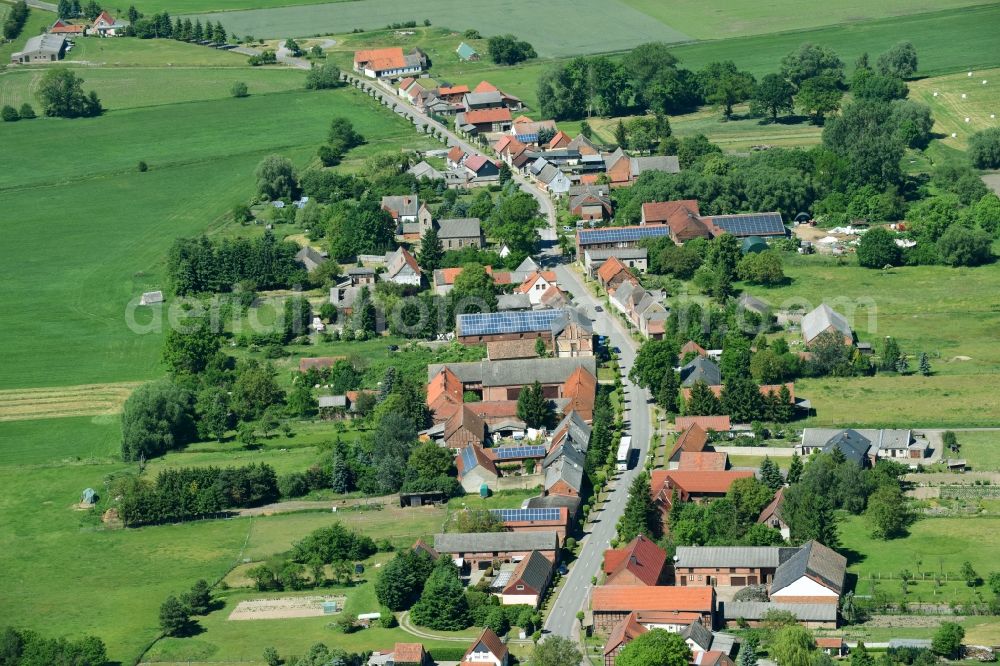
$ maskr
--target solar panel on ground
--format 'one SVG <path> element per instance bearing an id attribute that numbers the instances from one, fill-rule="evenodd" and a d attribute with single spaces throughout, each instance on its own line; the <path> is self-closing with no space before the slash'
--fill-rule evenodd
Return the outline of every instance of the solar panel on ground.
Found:
<path id="1" fill-rule="evenodd" d="M 780 213 L 774 212 L 767 213 L 754 213 L 712 216 L 711 219 L 714 224 L 732 235 L 743 237 L 747 236 L 784 235 L 786 231 Z"/>
<path id="2" fill-rule="evenodd" d="M 560 508 L 519 508 L 517 509 L 494 509 L 490 510 L 492 514 L 498 517 L 504 522 L 517 522 L 540 521 L 554 522 L 560 519 Z"/>
<path id="3" fill-rule="evenodd" d="M 541 446 L 505 446 L 491 449 L 497 459 L 508 459 L 532 457 L 544 457 L 545 453 L 545 447 Z"/>
<path id="4" fill-rule="evenodd" d="M 531 332 L 548 330 L 554 320 L 563 315 L 563 310 L 540 310 L 538 311 L 512 311 L 488 313 L 464 314 L 458 316 L 458 328 L 462 335 L 489 335 L 505 333 L 512 333 Z"/>
<path id="5" fill-rule="evenodd" d="M 636 241 L 644 238 L 657 237 L 669 235 L 671 229 L 666 225 L 651 225 L 647 226 L 625 227 L 613 227 L 579 231 L 579 243 L 584 244 L 592 244 Z"/>

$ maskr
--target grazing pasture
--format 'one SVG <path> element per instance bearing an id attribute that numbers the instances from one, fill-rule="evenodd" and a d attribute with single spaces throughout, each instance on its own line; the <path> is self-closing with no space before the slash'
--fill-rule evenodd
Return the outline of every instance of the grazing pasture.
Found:
<path id="1" fill-rule="evenodd" d="M 115 416 L 75 417 L 11 421 L 0 422 L 0 466 L 19 465 L 39 465 L 86 460 L 99 460 L 104 461 L 117 457 L 120 450 L 120 435 L 119 418 Z M 96 477 L 92 483 L 99 483 Z"/>
<path id="2" fill-rule="evenodd" d="M 911 97 L 931 107 L 935 122 L 934 131 L 942 135 L 942 143 L 964 150 L 970 136 L 976 132 L 987 128 L 1000 126 L 1000 68 L 972 70 L 972 76 L 966 71 L 944 76 L 919 80 L 910 83 Z M 952 138 L 953 133 L 958 136 Z"/>

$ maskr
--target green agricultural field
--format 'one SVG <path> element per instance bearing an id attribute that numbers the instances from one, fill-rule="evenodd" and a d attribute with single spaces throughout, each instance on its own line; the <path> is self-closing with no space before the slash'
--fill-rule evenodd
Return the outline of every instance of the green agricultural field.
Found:
<path id="1" fill-rule="evenodd" d="M 899 17 L 954 8 L 985 4 L 984 0 L 945 0 L 941 2 L 929 0 L 883 0 L 879 2 L 869 2 L 865 0 L 839 0 L 805 12 L 802 5 L 792 0 L 764 3 L 753 0 L 670 0 L 666 2 L 655 0 L 623 0 L 629 5 L 664 23 L 698 39 L 711 40 L 737 36 L 765 34 L 893 17 Z"/>
<path id="2" fill-rule="evenodd" d="M 0 466 L 15 465 L 36 465 L 117 458 L 120 447 L 120 431 L 118 416 L 97 417 L 78 417 L 0 422 Z"/>
<path id="3" fill-rule="evenodd" d="M 970 431 L 966 432 L 956 431 L 960 447 L 959 457 L 967 460 L 972 470 L 977 471 L 1000 471 L 1000 432 L 986 431 Z"/>
<path id="4" fill-rule="evenodd" d="M 106 109 L 116 110 L 190 102 L 227 99 L 231 97 L 231 88 L 234 82 L 241 81 L 247 83 L 251 95 L 258 95 L 303 90 L 305 72 L 285 68 L 217 67 L 200 67 L 166 68 L 128 67 L 76 68 L 77 73 L 84 79 L 86 89 L 96 91 Z M 12 70 L 0 77 L 0 105 L 9 104 L 17 107 L 25 101 L 42 110 L 33 93 L 45 72 L 42 68 Z"/>
<path id="5" fill-rule="evenodd" d="M 946 145 L 964 149 L 968 139 L 973 133 L 987 128 L 1000 126 L 1000 122 L 997 118 L 1000 113 L 1000 68 L 972 71 L 972 77 L 966 72 L 916 81 L 910 84 L 912 98 L 930 106 L 935 120 L 934 131 L 944 136 L 941 141 Z"/>
<path id="6" fill-rule="evenodd" d="M 907 569 L 913 574 L 915 582 L 909 585 L 906 598 L 911 601 L 948 603 L 953 600 L 960 602 L 974 598 L 977 589 L 968 587 L 959 574 L 963 563 L 968 560 L 983 579 L 998 568 L 994 551 L 981 547 L 983 535 L 996 533 L 1000 526 L 1000 518 L 961 517 L 957 518 L 922 518 L 911 526 L 907 537 L 889 541 L 871 539 L 864 517 L 851 516 L 842 521 L 839 528 L 843 551 L 849 555 L 848 572 L 857 576 L 856 592 L 863 595 L 872 594 L 877 590 L 897 600 L 903 597 L 899 573 Z M 936 577 L 943 579 L 939 587 Z"/>
<path id="7" fill-rule="evenodd" d="M 392 0 L 358 0 L 351 2 L 276 7 L 199 15 L 202 20 L 222 21 L 228 32 L 259 37 L 313 36 L 322 34 L 349 32 L 355 28 L 370 30 L 382 28 L 391 23 L 409 20 L 421 22 L 428 18 L 434 26 L 445 26 L 460 32 L 473 27 L 486 36 L 496 34 L 500 25 L 533 44 L 540 56 L 547 57 L 625 50 L 637 44 L 650 41 L 678 42 L 690 40 L 689 36 L 634 9 L 621 0 L 556 0 L 545 5 L 544 11 L 526 0 L 503 4 L 458 4 L 445 0 L 424 0 L 418 8 L 403 8 Z M 457 33 L 454 39 L 455 48 L 463 38 Z"/>
<path id="8" fill-rule="evenodd" d="M 291 156 L 301 165 L 311 160 L 332 116 L 348 114 L 370 142 L 368 150 L 427 145 L 428 139 L 414 135 L 408 124 L 386 111 L 375 111 L 353 88 L 335 91 L 284 93 L 110 112 L 101 118 L 70 121 L 46 119 L 4 125 L 4 146 L 11 154 L 29 155 L 40 168 L 9 170 L 0 179 L 9 224 L 1 255 L 9 312 L 1 339 L 6 355 L 0 375 L 0 387 L 60 386 L 152 378 L 159 374 L 160 333 L 135 334 L 126 326 L 127 304 L 144 290 L 163 288 L 164 253 L 175 238 L 220 228 L 230 207 L 253 193 L 253 169 L 263 156 L 276 151 Z M 135 312 L 136 320 L 148 325 L 159 312 Z M 66 151 L 84 137 L 90 150 Z M 146 174 L 135 171 L 137 161 L 146 160 L 151 168 Z M 38 281 L 39 270 L 45 272 L 46 280 Z"/>
<path id="9" fill-rule="evenodd" d="M 796 393 L 810 399 L 818 413 L 811 425 L 855 423 L 961 427 L 965 425 L 994 425 L 1000 421 L 1000 400 L 990 388 L 1000 369 L 1000 354 L 990 342 L 993 333 L 1000 324 L 1000 302 L 985 295 L 1000 286 L 1000 266 L 994 265 L 971 269 L 926 266 L 893 269 L 889 273 L 860 268 L 850 256 L 841 267 L 832 257 L 784 255 L 786 274 L 792 279 L 788 286 L 770 289 L 755 287 L 746 290 L 780 308 L 799 302 L 807 311 L 825 301 L 849 316 L 861 341 L 877 342 L 884 335 L 894 335 L 916 369 L 916 357 L 921 351 L 930 355 L 933 373 L 931 377 L 886 375 L 864 378 L 803 379 L 797 382 Z"/>

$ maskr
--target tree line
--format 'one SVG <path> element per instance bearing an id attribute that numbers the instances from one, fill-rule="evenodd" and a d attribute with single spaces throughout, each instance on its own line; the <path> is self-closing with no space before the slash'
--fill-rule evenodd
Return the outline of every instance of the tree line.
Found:
<path id="1" fill-rule="evenodd" d="M 221 468 L 212 467 L 167 469 L 160 472 L 153 484 L 134 476 L 123 477 L 116 485 L 116 495 L 120 496 L 119 513 L 126 527 L 192 520 L 221 513 L 226 509 L 256 506 L 275 501 L 280 497 L 276 473 L 273 468 L 265 464 L 251 464 L 243 467 Z"/>
<path id="2" fill-rule="evenodd" d="M 0 659 L 5 666 L 35 666 L 61 664 L 72 664 L 76 666 L 104 666 L 109 663 L 104 643 L 100 638 L 88 635 L 72 640 L 62 637 L 54 638 L 45 636 L 34 631 L 6 626 L 0 632 Z"/>
<path id="3" fill-rule="evenodd" d="M 279 241 L 270 231 L 255 239 L 238 238 L 213 241 L 205 237 L 174 240 L 166 261 L 168 279 L 176 295 L 228 292 L 241 283 L 247 283 L 255 289 L 285 288 L 305 281 L 306 273 L 294 257 L 300 248 L 290 241 Z"/>
<path id="4" fill-rule="evenodd" d="M 27 20 L 30 11 L 25 0 L 19 0 L 12 5 L 3 23 L 3 35 L 6 40 L 14 40 L 19 36 Z"/>

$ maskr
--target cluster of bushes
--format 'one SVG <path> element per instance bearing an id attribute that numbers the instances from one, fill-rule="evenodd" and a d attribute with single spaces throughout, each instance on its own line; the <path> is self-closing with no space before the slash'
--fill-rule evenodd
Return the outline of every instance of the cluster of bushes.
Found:
<path id="1" fill-rule="evenodd" d="M 32 119 L 36 118 L 36 114 L 32 106 L 28 102 L 21 105 L 20 109 L 16 109 L 12 106 L 6 104 L 0 111 L 0 119 L 5 122 L 12 122 L 23 119 Z"/>
<path id="2" fill-rule="evenodd" d="M 117 481 L 116 495 L 120 496 L 119 509 L 120 516 L 126 526 L 133 526 L 191 520 L 220 513 L 226 509 L 255 506 L 275 501 L 279 498 L 277 477 L 273 468 L 265 464 L 252 464 L 236 468 L 180 468 L 160 471 L 154 484 L 130 475 Z"/>
<path id="3" fill-rule="evenodd" d="M 727 492 L 725 497 L 706 504 L 680 501 L 674 497 L 669 516 L 670 528 L 667 545 L 671 548 L 678 546 L 731 546 L 735 545 L 758 546 L 771 546 L 783 544 L 784 540 L 780 532 L 768 526 L 757 522 L 757 517 L 773 498 L 775 490 L 753 477 L 736 480 Z"/>
<path id="4" fill-rule="evenodd" d="M 76 666 L 104 666 L 109 663 L 105 646 L 101 639 L 94 636 L 87 636 L 74 640 L 69 640 L 63 637 L 55 638 L 45 637 L 34 631 L 14 628 L 8 626 L 0 630 L 0 658 L 5 666 L 33 666 L 45 664 L 72 664 Z"/>
<path id="5" fill-rule="evenodd" d="M 341 72 L 335 65 L 329 64 L 325 64 L 319 65 L 313 64 L 306 77 L 305 87 L 312 90 L 329 89 L 346 86 L 346 82 L 341 79 Z M 318 57 L 322 55 L 322 48 L 318 54 L 315 52 L 318 47 L 318 45 L 313 48 L 313 55 Z"/>
<path id="6" fill-rule="evenodd" d="M 362 135 L 355 131 L 350 120 L 343 117 L 336 117 L 331 121 L 331 125 L 328 133 L 327 144 L 320 146 L 318 155 L 323 165 L 328 167 L 337 165 L 349 150 L 364 143 L 365 139 Z M 326 65 L 321 67 L 313 67 L 309 74 L 326 69 Z M 335 71 L 334 80 L 339 84 L 339 70 Z M 307 79 L 307 89 L 310 83 Z"/>
<path id="7" fill-rule="evenodd" d="M 215 241 L 202 237 L 195 239 L 177 239 L 170 249 L 167 260 L 167 275 L 176 295 L 227 292 L 240 283 L 249 282 L 259 289 L 285 288 L 305 281 L 305 271 L 295 258 L 299 248 L 296 244 L 288 241 L 280 241 L 270 232 L 253 239 L 240 238 Z"/>
<path id="8" fill-rule="evenodd" d="M 39 84 L 36 94 L 43 106 L 44 114 L 51 117 L 75 118 L 82 117 L 93 117 L 101 115 L 104 109 L 99 99 L 94 91 L 85 94 L 82 87 L 83 81 L 74 71 L 64 67 L 57 67 L 47 71 Z"/>
<path id="9" fill-rule="evenodd" d="M 159 613 L 160 628 L 164 635 L 171 636 L 184 636 L 192 634 L 197 624 L 192 620 L 192 616 L 200 616 L 207 615 L 212 609 L 212 599 L 210 585 L 203 579 L 199 579 L 190 590 L 179 595 L 168 596 L 161 605 Z"/>
<path id="10" fill-rule="evenodd" d="M 523 61 L 537 57 L 537 53 L 531 44 L 518 38 L 512 34 L 507 34 L 490 37 L 487 43 L 487 51 L 492 61 L 497 64 L 508 65 L 513 65 Z"/>
<path id="11" fill-rule="evenodd" d="M 13 4 L 3 24 L 3 35 L 6 40 L 13 40 L 19 36 L 25 24 L 30 10 L 24 0 L 19 0 Z"/>
<path id="12" fill-rule="evenodd" d="M 358 561 L 366 559 L 377 552 L 376 544 L 371 538 L 363 534 L 349 530 L 339 523 L 335 523 L 331 526 L 315 530 L 295 545 L 291 553 L 291 558 L 297 562 L 304 563 L 317 559 L 328 564 L 338 561 Z"/>
<path id="13" fill-rule="evenodd" d="M 248 63 L 252 66 L 259 66 L 277 64 L 277 59 L 276 52 L 270 49 L 266 49 L 257 54 L 248 57 Z"/>

